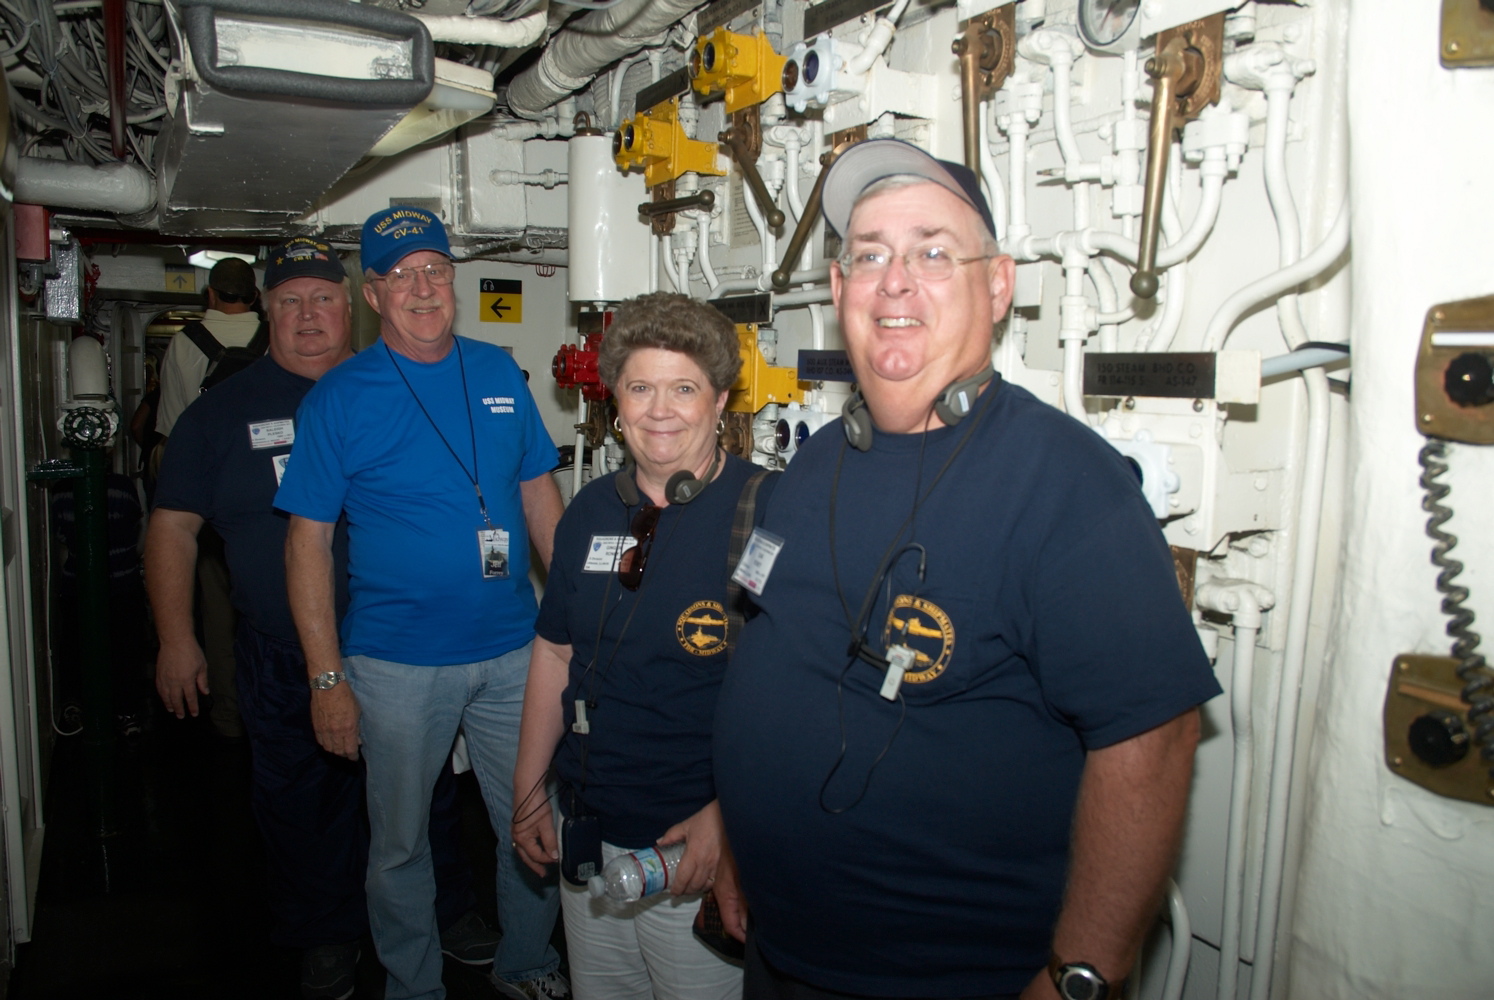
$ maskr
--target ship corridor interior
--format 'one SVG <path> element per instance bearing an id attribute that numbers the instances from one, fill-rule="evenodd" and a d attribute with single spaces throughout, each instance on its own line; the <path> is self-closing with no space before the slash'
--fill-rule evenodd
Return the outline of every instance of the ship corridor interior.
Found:
<path id="1" fill-rule="evenodd" d="M 1494 681 L 1478 653 L 1478 623 L 1494 613 L 1494 518 L 1482 516 L 1494 480 L 1494 309 L 1488 235 L 1494 220 L 1494 4 L 1482 0 L 412 0 L 0 0 L 0 483 L 0 998 L 296 996 L 297 954 L 269 945 L 262 851 L 249 812 L 245 742 L 164 712 L 150 682 L 155 640 L 135 569 L 108 597 L 133 627 L 112 630 L 77 597 L 106 561 L 65 550 L 66 522 L 102 515 L 105 475 L 137 477 L 142 453 L 129 428 L 164 350 L 203 306 L 209 267 L 237 254 L 263 275 L 266 248 L 291 235 L 315 235 L 336 247 L 353 282 L 355 348 L 376 343 L 379 319 L 362 304 L 359 227 L 374 211 L 414 204 L 442 217 L 457 260 L 457 332 L 512 351 L 564 463 L 554 475 L 564 497 L 624 463 L 595 359 L 616 303 L 655 289 L 713 301 L 737 326 L 744 364 L 723 420 L 722 445 L 757 465 L 784 469 L 809 435 L 835 425 L 852 384 L 828 284 L 839 243 L 817 212 L 822 165 L 861 139 L 900 138 L 974 170 L 990 203 L 1000 248 L 1016 260 L 1013 309 L 997 327 L 991 361 L 1000 375 L 1086 425 L 1129 460 L 1175 557 L 1180 587 L 1224 693 L 1206 705 L 1181 858 L 1128 995 L 1161 1000 L 1488 1000 L 1494 965 L 1487 920 L 1494 891 Z M 480 912 L 493 921 L 493 837 L 472 775 L 461 776 L 462 850 L 474 867 Z M 447 964 L 452 997 L 490 995 L 483 971 Z M 355 996 L 382 997 L 382 970 L 366 944 Z M 123 664 L 133 687 L 110 692 L 109 671 Z"/>

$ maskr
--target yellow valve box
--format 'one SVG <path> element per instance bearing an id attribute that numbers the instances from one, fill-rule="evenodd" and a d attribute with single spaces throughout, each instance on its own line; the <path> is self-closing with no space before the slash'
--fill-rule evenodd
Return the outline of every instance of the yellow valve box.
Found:
<path id="1" fill-rule="evenodd" d="M 678 100 L 674 99 L 623 122 L 614 137 L 614 159 L 621 170 L 643 169 L 646 187 L 651 188 L 679 177 L 688 172 L 720 176 L 727 172 L 717 165 L 718 151 L 716 143 L 688 138 L 678 120 Z"/>
<path id="2" fill-rule="evenodd" d="M 787 59 L 774 51 L 765 34 L 759 31 L 752 35 L 737 34 L 719 27 L 710 34 L 698 37 L 689 64 L 694 90 L 704 97 L 724 92 L 726 110 L 729 114 L 760 103 L 783 89 L 783 74 Z"/>
<path id="3" fill-rule="evenodd" d="M 768 364 L 758 345 L 757 324 L 738 324 L 737 329 L 743 363 L 741 372 L 731 388 L 726 410 L 732 412 L 756 413 L 770 403 L 784 404 L 803 401 L 803 391 L 799 382 L 796 368 L 775 366 Z"/>

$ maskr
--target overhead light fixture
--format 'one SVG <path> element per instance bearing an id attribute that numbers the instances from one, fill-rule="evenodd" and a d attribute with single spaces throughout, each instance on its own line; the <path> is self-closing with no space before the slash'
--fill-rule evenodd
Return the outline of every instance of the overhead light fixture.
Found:
<path id="1" fill-rule="evenodd" d="M 252 266 L 257 263 L 258 258 L 254 255 L 220 250 L 202 250 L 189 254 L 188 263 L 194 267 L 209 270 L 220 261 L 232 258 L 236 258 L 244 261 Z"/>

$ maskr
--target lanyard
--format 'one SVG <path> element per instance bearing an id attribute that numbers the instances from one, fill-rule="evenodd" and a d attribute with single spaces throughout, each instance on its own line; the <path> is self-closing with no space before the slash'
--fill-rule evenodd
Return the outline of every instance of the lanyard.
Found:
<path id="1" fill-rule="evenodd" d="M 462 400 L 468 423 L 473 461 L 473 471 L 469 473 L 465 465 L 421 401 L 399 364 L 394 353 L 385 341 L 384 346 L 394 367 L 419 408 L 441 441 L 473 486 L 485 524 L 492 529 L 492 525 L 479 482 L 478 452 L 475 441 L 475 427 L 471 413 L 462 351 L 459 339 L 454 338 L 462 385 Z"/>

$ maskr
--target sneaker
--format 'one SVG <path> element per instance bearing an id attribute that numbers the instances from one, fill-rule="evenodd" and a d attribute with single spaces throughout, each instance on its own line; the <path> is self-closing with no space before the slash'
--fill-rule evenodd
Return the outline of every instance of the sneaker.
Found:
<path id="1" fill-rule="evenodd" d="M 499 995 L 517 1000 L 569 1000 L 571 993 L 567 979 L 557 971 L 553 971 L 541 977 L 517 981 L 509 981 L 498 978 L 496 974 L 490 975 L 490 981 Z"/>
<path id="2" fill-rule="evenodd" d="M 492 964 L 501 934 L 487 925 L 483 918 L 473 909 L 440 934 L 442 953 L 463 964 L 478 966 Z"/>
<path id="3" fill-rule="evenodd" d="M 345 1000 L 354 993 L 357 966 L 361 950 L 358 941 L 318 946 L 303 951 L 301 973 L 301 993 L 304 1000 Z"/>

